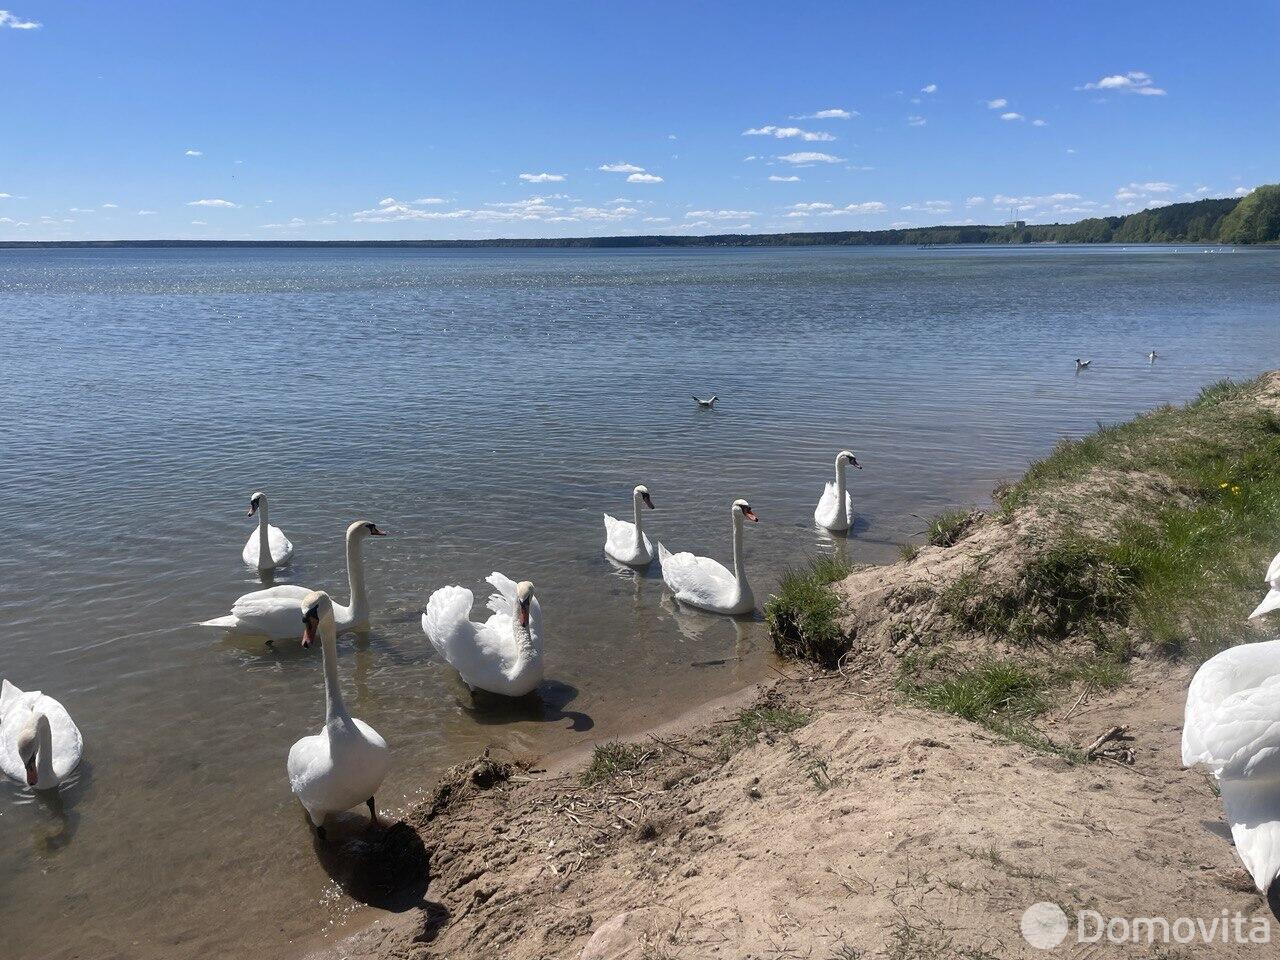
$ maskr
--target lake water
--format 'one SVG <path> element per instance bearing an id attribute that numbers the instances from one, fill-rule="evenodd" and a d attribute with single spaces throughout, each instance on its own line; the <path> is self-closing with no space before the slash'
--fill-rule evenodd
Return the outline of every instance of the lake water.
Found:
<path id="1" fill-rule="evenodd" d="M 85 764 L 52 803 L 8 782 L 0 787 L 0 923 L 7 958 L 281 956 L 352 910 L 319 862 L 283 771 L 290 743 L 317 728 L 324 713 L 319 651 L 230 642 L 191 623 L 225 613 L 234 597 L 259 585 L 240 559 L 250 493 L 268 491 L 271 517 L 296 543 L 296 560 L 277 579 L 346 592 L 341 533 L 352 519 L 371 519 L 393 536 L 365 544 L 375 626 L 339 642 L 347 705 L 389 740 L 394 763 L 379 800 L 392 813 L 431 785 L 439 770 L 488 746 L 527 756 L 652 724 L 769 672 L 768 637 L 760 624 L 674 609 L 657 575 L 620 574 L 602 557 L 602 511 L 628 516 L 632 485 L 646 482 L 657 505 L 648 528 L 669 546 L 729 559 L 729 503 L 747 496 L 763 521 L 746 531 L 748 569 L 762 599 L 785 566 L 816 550 L 845 549 L 855 561 L 889 561 L 939 508 L 977 502 L 1062 438 L 1195 393 L 1204 382 L 1280 366 L 1280 252 L 1111 247 L 1062 249 L 426 250 L 0 250 L 0 517 L 0 675 L 61 699 L 85 733 Z M 419 616 L 431 589 L 452 581 L 473 587 L 492 569 L 535 581 L 547 624 L 547 677 L 541 706 L 477 707 L 421 635 Z M 849 540 L 836 543 L 812 527 L 812 509 L 840 448 L 852 447 L 866 469 L 849 472 L 859 521 Z M 714 412 L 695 408 L 690 394 L 721 396 Z M 1093 357 L 1092 370 L 1076 375 L 1074 357 Z"/>

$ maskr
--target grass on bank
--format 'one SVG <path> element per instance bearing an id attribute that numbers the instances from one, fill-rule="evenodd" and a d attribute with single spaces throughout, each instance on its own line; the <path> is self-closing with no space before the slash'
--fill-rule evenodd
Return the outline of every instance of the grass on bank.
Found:
<path id="1" fill-rule="evenodd" d="M 639 770 L 645 758 L 646 752 L 642 746 L 615 741 L 610 741 L 596 746 L 590 763 L 581 775 L 582 782 L 588 786 L 611 781 L 621 775 Z"/>
<path id="2" fill-rule="evenodd" d="M 827 669 L 837 669 L 841 657 L 849 650 L 850 642 L 838 625 L 842 601 L 831 588 L 832 584 L 846 577 L 852 568 L 841 558 L 823 556 L 810 558 L 804 566 L 787 570 L 783 575 L 776 593 L 764 604 L 764 615 L 777 653 L 784 658 L 812 660 Z"/>

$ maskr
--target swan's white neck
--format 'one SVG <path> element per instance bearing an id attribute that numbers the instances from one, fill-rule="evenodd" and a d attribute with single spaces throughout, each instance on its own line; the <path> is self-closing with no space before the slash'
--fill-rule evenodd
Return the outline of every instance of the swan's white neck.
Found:
<path id="1" fill-rule="evenodd" d="M 259 498 L 258 512 L 259 520 L 259 556 L 258 563 L 259 569 L 272 569 L 274 565 L 270 549 L 267 499 L 265 495 Z"/>
<path id="2" fill-rule="evenodd" d="M 520 626 L 517 615 L 513 615 L 513 637 L 517 651 L 517 656 L 511 670 L 512 675 L 517 675 L 525 670 L 529 664 L 539 661 L 543 655 L 540 642 L 541 628 L 540 608 L 530 607 L 529 626 Z"/>
<path id="3" fill-rule="evenodd" d="M 750 587 L 747 582 L 743 554 L 742 536 L 743 524 L 743 516 L 736 508 L 733 512 L 733 523 L 732 540 L 734 571 L 735 578 L 740 596 L 749 591 Z"/>
<path id="4" fill-rule="evenodd" d="M 348 717 L 339 684 L 336 642 L 336 627 L 331 610 L 321 618 L 319 626 L 321 636 L 326 698 L 326 721 Z"/>
<path id="5" fill-rule="evenodd" d="M 357 536 L 356 531 L 348 532 L 346 543 L 346 557 L 348 570 L 350 599 L 350 622 L 357 624 L 362 623 L 368 619 L 369 603 L 366 587 L 361 545 L 362 537 Z"/>
<path id="6" fill-rule="evenodd" d="M 52 762 L 53 756 L 53 744 L 50 720 L 42 713 L 37 715 L 36 721 L 37 739 L 37 783 L 43 787 L 47 785 L 54 785 L 56 781 Z"/>
<path id="7" fill-rule="evenodd" d="M 837 457 L 835 462 L 836 474 L 836 487 L 837 509 L 836 516 L 838 520 L 847 526 L 848 522 L 846 499 L 846 461 L 842 455 Z"/>
<path id="8" fill-rule="evenodd" d="M 643 551 L 642 516 L 642 495 L 638 492 L 633 492 L 633 510 L 636 542 L 638 550 Z"/>

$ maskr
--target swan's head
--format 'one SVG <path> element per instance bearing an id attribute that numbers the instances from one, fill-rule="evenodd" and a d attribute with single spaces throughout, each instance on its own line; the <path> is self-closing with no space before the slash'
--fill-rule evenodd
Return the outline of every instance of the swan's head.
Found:
<path id="1" fill-rule="evenodd" d="M 856 468 L 861 469 L 861 466 L 857 460 L 853 452 L 848 450 L 843 450 L 838 456 L 838 462 L 849 464 Z"/>
<path id="2" fill-rule="evenodd" d="M 247 516 L 253 516 L 265 501 L 265 494 L 259 491 L 254 493 L 251 497 L 247 514 Z"/>
<path id="3" fill-rule="evenodd" d="M 516 588 L 516 621 L 522 627 L 527 627 L 529 623 L 529 615 L 530 605 L 534 597 L 534 584 L 529 581 L 521 581 Z"/>
<path id="4" fill-rule="evenodd" d="M 16 744 L 19 757 L 24 766 L 27 786 L 34 786 L 38 779 L 37 766 L 38 744 L 38 717 L 33 713 L 27 722 L 19 733 Z"/>
<path id="5" fill-rule="evenodd" d="M 759 517 L 754 513 L 749 504 L 745 499 L 736 499 L 733 505 L 733 511 L 736 516 L 741 516 L 753 522 L 759 523 Z"/>
<path id="6" fill-rule="evenodd" d="M 647 487 L 643 485 L 639 485 L 634 488 L 633 496 L 640 498 L 649 509 L 654 509 L 654 505 Z"/>
<path id="7" fill-rule="evenodd" d="M 363 520 L 352 523 L 347 530 L 347 535 L 348 539 L 357 538 L 361 539 L 371 536 L 388 536 L 385 532 L 380 530 L 375 523 Z"/>
<path id="8" fill-rule="evenodd" d="M 332 617 L 332 600 L 325 591 L 311 591 L 300 602 L 304 630 L 301 639 L 301 646 L 308 649 L 318 636 L 318 629 L 321 618 Z"/>

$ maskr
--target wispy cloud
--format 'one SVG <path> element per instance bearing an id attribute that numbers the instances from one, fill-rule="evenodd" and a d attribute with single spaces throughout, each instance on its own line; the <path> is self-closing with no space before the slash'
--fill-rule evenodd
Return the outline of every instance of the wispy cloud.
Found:
<path id="1" fill-rule="evenodd" d="M 793 115 L 789 119 L 804 120 L 820 120 L 835 119 L 848 120 L 859 115 L 858 111 L 839 108 L 832 108 L 816 111 L 815 113 L 802 115 Z"/>
<path id="2" fill-rule="evenodd" d="M 1154 79 L 1148 74 L 1141 71 L 1131 71 L 1126 73 L 1105 76 L 1096 81 L 1077 86 L 1076 90 L 1105 91 L 1146 96 L 1164 96 L 1167 91 L 1154 85 Z"/>
<path id="3" fill-rule="evenodd" d="M 646 184 L 654 184 L 664 182 L 661 176 L 647 173 L 639 172 L 630 174 L 627 178 L 627 182 L 631 183 Z"/>
<path id="4" fill-rule="evenodd" d="M 31 30 L 38 29 L 43 25 L 35 21 L 28 21 L 24 20 L 7 10 L 0 10 L 0 28 L 6 28 L 20 30 Z"/>
<path id="5" fill-rule="evenodd" d="M 1024 212 L 1044 208 L 1053 208 L 1059 210 L 1066 204 L 1078 202 L 1082 199 L 1079 194 L 1068 192 L 1058 192 L 1045 195 L 1032 195 L 1014 196 L 997 193 L 991 199 L 991 204 L 998 209 L 1011 208 Z"/>
<path id="6" fill-rule="evenodd" d="M 197 226 L 203 226 L 207 225 L 207 222 L 202 220 L 193 220 L 190 225 Z"/>
<path id="7" fill-rule="evenodd" d="M 978 195 L 967 197 L 965 201 L 965 206 L 971 208 L 985 203 L 985 197 Z"/>
<path id="8" fill-rule="evenodd" d="M 1005 98 L 994 98 L 985 102 L 988 109 L 1002 109 L 1008 105 L 1008 100 Z"/>
<path id="9" fill-rule="evenodd" d="M 934 94 L 938 89 L 938 85 L 935 83 L 930 83 L 921 88 L 920 92 L 926 94 Z"/>
<path id="10" fill-rule="evenodd" d="M 1002 113 L 999 118 L 1004 121 L 1021 121 L 1026 119 L 1021 113 L 1011 112 Z"/>
<path id="11" fill-rule="evenodd" d="M 858 203 L 851 203 L 841 207 L 831 203 L 823 202 L 798 203 L 792 205 L 788 208 L 789 212 L 785 216 L 793 218 L 815 216 L 837 216 L 882 213 L 888 209 L 886 204 L 879 201 L 866 201 Z"/>
<path id="12" fill-rule="evenodd" d="M 907 204 L 900 207 L 900 210 L 910 212 L 946 213 L 951 211 L 952 205 L 950 201 L 944 200 L 926 200 Z"/>
<path id="13" fill-rule="evenodd" d="M 622 162 L 614 163 L 603 164 L 598 167 L 599 171 L 614 173 L 640 173 L 644 172 L 644 168 L 633 164 Z"/>
<path id="14" fill-rule="evenodd" d="M 188 202 L 188 206 L 208 207 L 219 208 L 237 208 L 238 205 L 228 200 L 216 198 L 204 199 Z"/>
<path id="15" fill-rule="evenodd" d="M 146 209 L 137 211 L 137 216 L 149 216 L 156 215 L 157 212 L 153 210 L 144 210 Z"/>
<path id="16" fill-rule="evenodd" d="M 1037 119 L 1032 120 L 1032 125 L 1038 127 L 1043 127 L 1048 125 L 1047 121 L 1038 117 Z"/>
<path id="17" fill-rule="evenodd" d="M 203 156 L 203 152 L 201 150 L 191 149 L 187 149 L 184 155 L 188 157 L 199 157 Z"/>
<path id="18" fill-rule="evenodd" d="M 779 156 L 778 159 L 784 162 L 797 165 L 805 165 L 817 163 L 843 163 L 843 159 L 826 153 L 809 151 L 802 151 Z"/>
<path id="19" fill-rule="evenodd" d="M 757 211 L 743 210 L 698 210 L 690 211 L 685 214 L 686 219 L 698 218 L 705 220 L 739 220 L 759 215 Z"/>
<path id="20" fill-rule="evenodd" d="M 927 123 L 926 118 L 918 115 L 911 115 L 907 117 L 907 125 L 915 127 L 924 127 Z"/>
<path id="21" fill-rule="evenodd" d="M 416 205 L 435 205 L 442 204 L 446 202 L 443 198 L 435 197 L 426 197 L 413 200 L 412 203 Z"/>
<path id="22" fill-rule="evenodd" d="M 530 183 L 538 183 L 561 182 L 566 179 L 565 175 L 549 173 L 544 172 L 542 173 L 519 173 L 519 180 Z"/>
<path id="23" fill-rule="evenodd" d="M 1149 200 L 1154 195 L 1162 195 L 1170 193 L 1174 190 L 1176 185 L 1168 182 L 1160 181 L 1150 181 L 1146 182 L 1131 182 L 1117 189 L 1114 196 L 1118 202 L 1132 204 Z"/>
<path id="24" fill-rule="evenodd" d="M 743 132 L 742 136 L 771 136 L 781 139 L 797 138 L 805 141 L 818 142 L 826 142 L 833 141 L 837 138 L 827 132 L 818 132 L 806 131 L 796 127 L 782 127 L 771 125 L 748 129 Z"/>
<path id="25" fill-rule="evenodd" d="M 795 175 L 781 176 L 777 174 L 768 176 L 768 180 L 772 182 L 799 182 L 801 178 Z"/>

